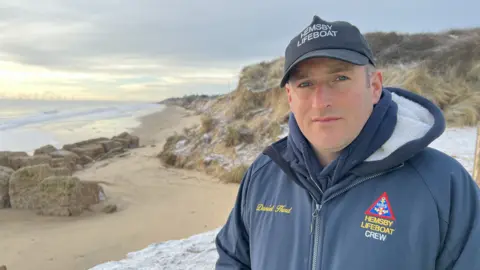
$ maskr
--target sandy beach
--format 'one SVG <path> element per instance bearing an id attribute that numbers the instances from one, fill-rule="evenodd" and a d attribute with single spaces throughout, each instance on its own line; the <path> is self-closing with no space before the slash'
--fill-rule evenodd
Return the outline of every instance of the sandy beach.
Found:
<path id="1" fill-rule="evenodd" d="M 109 215 L 99 211 L 87 212 L 77 217 L 54 217 L 40 216 L 28 211 L 0 209 L 0 265 L 5 264 L 9 270 L 56 269 L 86 269 L 110 260 L 121 260 L 129 252 L 141 249 L 153 243 L 183 238 L 219 227 L 224 223 L 234 201 L 238 186 L 234 184 L 223 184 L 205 174 L 190 171 L 165 168 L 155 156 L 161 151 L 165 139 L 174 132 L 196 123 L 200 120 L 199 116 L 190 116 L 187 111 L 177 107 L 167 107 L 164 111 L 143 117 L 141 125 L 132 132 L 140 138 L 140 144 L 146 147 L 130 150 L 129 156 L 96 162 L 92 167 L 74 173 L 81 179 L 106 182 L 103 186 L 109 201 L 117 205 L 118 211 Z"/>

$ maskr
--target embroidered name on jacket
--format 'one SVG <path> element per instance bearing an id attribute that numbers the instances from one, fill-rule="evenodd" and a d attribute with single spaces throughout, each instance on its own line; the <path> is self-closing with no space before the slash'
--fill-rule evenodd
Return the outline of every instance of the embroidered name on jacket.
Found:
<path id="1" fill-rule="evenodd" d="M 274 212 L 279 213 L 290 214 L 292 209 L 292 207 L 289 208 L 285 205 L 270 205 L 266 206 L 263 204 L 258 204 L 256 210 L 256 211 L 269 212 Z"/>
<path id="2" fill-rule="evenodd" d="M 366 210 L 364 219 L 361 223 L 360 227 L 365 229 L 365 237 L 373 239 L 382 241 L 386 241 L 388 236 L 393 234 L 395 230 L 393 226 L 396 220 L 389 200 L 386 191 Z"/>

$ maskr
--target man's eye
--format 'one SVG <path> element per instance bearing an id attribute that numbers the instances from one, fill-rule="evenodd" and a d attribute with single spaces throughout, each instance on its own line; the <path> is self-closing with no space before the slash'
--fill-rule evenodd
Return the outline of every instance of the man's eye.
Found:
<path id="1" fill-rule="evenodd" d="M 307 81 L 305 82 L 303 82 L 298 85 L 298 87 L 306 87 L 311 86 L 311 82 Z"/>
<path id="2" fill-rule="evenodd" d="M 347 76 L 341 75 L 337 77 L 336 80 L 340 81 L 344 81 L 349 79 Z"/>

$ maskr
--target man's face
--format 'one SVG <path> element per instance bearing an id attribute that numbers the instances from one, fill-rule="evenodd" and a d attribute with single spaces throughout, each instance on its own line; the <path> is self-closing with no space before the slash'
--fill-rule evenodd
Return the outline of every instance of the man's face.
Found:
<path id="1" fill-rule="evenodd" d="M 367 77 L 366 67 L 350 64 L 346 62 L 325 58 L 311 58 L 298 64 L 292 73 L 286 89 L 291 110 L 295 116 L 299 127 L 305 136 L 315 148 L 317 152 L 331 153 L 340 151 L 354 140 L 360 132 L 373 110 L 373 105 L 377 103 L 380 97 L 382 88 L 382 78 L 380 73 L 376 72 Z"/>

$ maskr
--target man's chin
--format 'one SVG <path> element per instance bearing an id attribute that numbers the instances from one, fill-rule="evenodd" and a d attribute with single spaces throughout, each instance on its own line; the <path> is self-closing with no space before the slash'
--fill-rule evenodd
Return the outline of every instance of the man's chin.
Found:
<path id="1" fill-rule="evenodd" d="M 316 139 L 312 141 L 313 146 L 318 150 L 321 151 L 334 153 L 332 152 L 338 152 L 342 150 L 347 146 L 349 145 L 344 142 L 345 141 L 338 140 L 332 141 L 332 137 L 327 136 L 322 138 L 317 137 Z"/>

